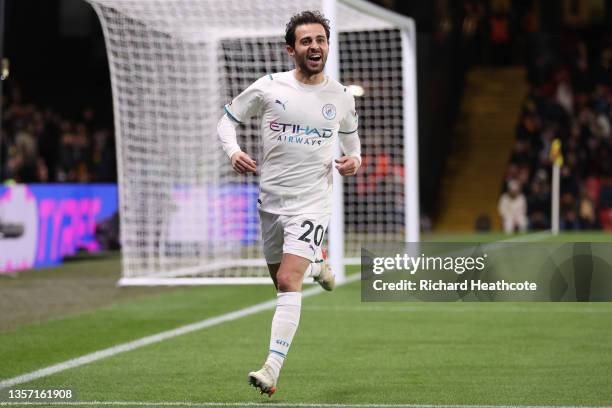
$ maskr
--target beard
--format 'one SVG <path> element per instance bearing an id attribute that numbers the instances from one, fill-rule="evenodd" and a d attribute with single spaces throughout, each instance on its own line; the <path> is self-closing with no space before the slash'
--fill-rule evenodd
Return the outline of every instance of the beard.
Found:
<path id="1" fill-rule="evenodd" d="M 318 74 L 323 72 L 326 62 L 327 58 L 327 54 L 321 53 L 321 59 L 316 67 L 309 64 L 308 53 L 301 55 L 296 55 L 296 62 L 299 67 L 301 71 L 310 76 Z"/>

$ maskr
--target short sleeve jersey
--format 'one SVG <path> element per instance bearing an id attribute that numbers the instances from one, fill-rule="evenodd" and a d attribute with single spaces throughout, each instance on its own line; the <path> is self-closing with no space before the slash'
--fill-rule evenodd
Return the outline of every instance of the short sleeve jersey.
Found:
<path id="1" fill-rule="evenodd" d="M 348 89 L 328 76 L 323 83 L 318 85 L 306 85 L 295 79 L 293 71 L 264 75 L 224 107 L 229 118 L 241 123 L 256 115 L 261 115 L 261 132 L 263 147 L 263 156 L 260 165 L 260 192 L 259 201 L 261 210 L 277 214 L 292 215 L 306 213 L 331 213 L 331 201 L 333 157 L 333 145 L 337 138 L 357 131 L 358 123 L 354 98 Z"/>

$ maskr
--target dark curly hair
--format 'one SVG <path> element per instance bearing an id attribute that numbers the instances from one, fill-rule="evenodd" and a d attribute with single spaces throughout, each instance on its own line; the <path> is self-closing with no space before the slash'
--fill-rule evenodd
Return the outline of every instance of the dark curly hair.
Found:
<path id="1" fill-rule="evenodd" d="M 320 24 L 324 27 L 327 39 L 329 42 L 330 34 L 329 20 L 319 11 L 304 11 L 292 16 L 286 26 L 285 39 L 287 45 L 294 47 L 296 39 L 295 32 L 298 26 L 306 24 Z"/>

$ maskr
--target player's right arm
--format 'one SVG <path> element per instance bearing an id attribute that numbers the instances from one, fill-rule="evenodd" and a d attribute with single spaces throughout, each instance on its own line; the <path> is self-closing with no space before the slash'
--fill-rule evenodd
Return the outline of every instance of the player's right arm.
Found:
<path id="1" fill-rule="evenodd" d="M 256 172 L 256 162 L 246 153 L 242 151 L 237 142 L 236 129 L 238 123 L 234 121 L 226 114 L 224 114 L 219 121 L 217 127 L 217 133 L 220 141 L 225 152 L 231 160 L 233 169 L 240 174 L 244 174 L 248 172 Z"/>
<path id="2" fill-rule="evenodd" d="M 247 153 L 243 152 L 237 142 L 236 131 L 237 126 L 260 112 L 263 106 L 263 89 L 266 84 L 267 77 L 262 77 L 256 81 L 228 104 L 224 108 L 225 113 L 218 122 L 217 129 L 218 137 L 225 152 L 231 160 L 233 169 L 241 174 L 256 171 L 256 163 Z"/>

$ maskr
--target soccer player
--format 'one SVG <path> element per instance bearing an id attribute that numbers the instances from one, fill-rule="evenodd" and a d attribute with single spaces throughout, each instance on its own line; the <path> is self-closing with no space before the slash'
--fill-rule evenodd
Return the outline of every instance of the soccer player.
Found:
<path id="1" fill-rule="evenodd" d="M 263 147 L 263 158 L 260 169 L 260 193 L 258 201 L 264 253 L 270 274 L 277 291 L 277 306 L 272 322 L 269 354 L 262 368 L 248 374 L 249 383 L 270 396 L 275 392 L 279 374 L 297 328 L 300 317 L 302 281 L 307 271 L 325 290 L 333 290 L 335 283 L 334 276 L 324 259 L 321 243 L 330 218 L 332 185 L 333 145 L 338 137 L 344 156 L 335 160 L 335 167 L 341 176 L 353 176 L 361 165 L 359 137 L 357 133 L 358 123 L 354 98 L 347 88 L 323 73 L 329 49 L 328 43 L 330 32 L 328 21 L 320 12 L 304 11 L 292 17 L 286 27 L 286 50 L 295 63 L 295 69 L 287 72 L 271 73 L 260 78 L 224 107 L 225 113 L 218 123 L 218 135 L 224 150 L 230 158 L 234 170 L 241 174 L 258 171 L 258 165 L 237 143 L 235 128 L 255 115 L 261 115 L 261 131 Z"/>

